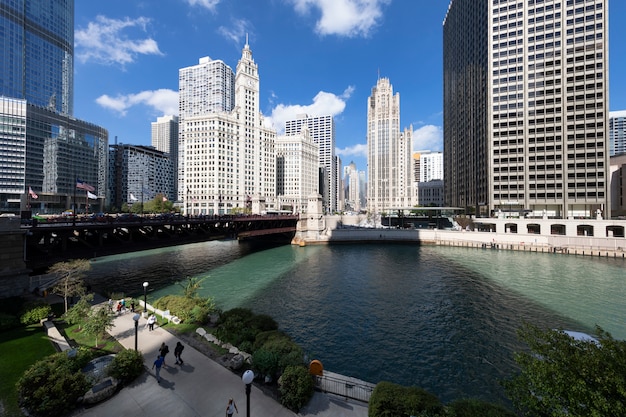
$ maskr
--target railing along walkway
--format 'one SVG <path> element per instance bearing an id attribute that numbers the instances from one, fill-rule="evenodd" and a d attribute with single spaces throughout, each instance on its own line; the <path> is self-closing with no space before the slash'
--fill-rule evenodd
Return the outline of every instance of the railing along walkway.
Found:
<path id="1" fill-rule="evenodd" d="M 322 392 L 329 393 L 344 397 L 347 399 L 352 399 L 365 402 L 369 402 L 371 394 L 375 387 L 375 384 L 367 382 L 354 378 L 341 375 L 323 370 L 323 376 L 315 376 L 315 387 Z"/>

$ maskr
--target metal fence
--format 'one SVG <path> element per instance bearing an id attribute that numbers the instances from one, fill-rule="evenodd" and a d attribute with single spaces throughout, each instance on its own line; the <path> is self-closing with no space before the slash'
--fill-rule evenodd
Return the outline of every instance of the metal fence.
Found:
<path id="1" fill-rule="evenodd" d="M 375 385 L 354 378 L 346 377 L 337 374 L 333 374 L 333 376 L 326 375 L 320 376 L 315 376 L 315 387 L 322 392 L 329 393 L 344 397 L 347 399 L 352 399 L 365 402 L 369 402 L 370 397 Z"/>

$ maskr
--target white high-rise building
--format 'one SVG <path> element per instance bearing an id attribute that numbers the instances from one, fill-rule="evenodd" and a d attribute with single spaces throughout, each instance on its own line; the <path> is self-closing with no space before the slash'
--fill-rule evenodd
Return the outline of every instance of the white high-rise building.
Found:
<path id="1" fill-rule="evenodd" d="M 419 182 L 428 182 L 434 180 L 443 180 L 444 176 L 443 165 L 443 153 L 441 152 L 420 151 L 414 155 L 419 164 L 419 175 L 415 180 Z"/>
<path id="2" fill-rule="evenodd" d="M 350 162 L 344 169 L 345 204 L 344 209 L 355 212 L 359 212 L 361 208 L 361 199 L 360 197 L 361 193 L 359 172 L 354 162 Z"/>
<path id="3" fill-rule="evenodd" d="M 308 129 L 312 138 L 319 148 L 319 163 L 323 177 L 321 182 L 322 186 L 320 190 L 323 202 L 323 208 L 326 213 L 337 211 L 337 200 L 338 180 L 335 156 L 335 126 L 333 117 L 329 115 L 323 116 L 310 116 L 305 114 L 296 116 L 296 119 L 287 121 L 285 128 L 285 135 L 298 135 L 305 125 Z"/>
<path id="4" fill-rule="evenodd" d="M 178 180 L 178 200 L 183 201 L 186 197 L 187 191 L 183 183 L 185 176 L 185 147 L 183 146 L 185 139 L 184 133 L 181 128 L 185 123 L 186 119 L 214 113 L 227 113 L 233 111 L 235 100 L 235 75 L 230 67 L 220 60 L 213 60 L 209 57 L 201 57 L 197 65 L 179 69 L 179 138 L 177 172 Z"/>
<path id="5" fill-rule="evenodd" d="M 444 132 L 445 204 L 469 208 L 484 216 L 496 211 L 517 212 L 526 211 L 535 216 L 568 217 L 595 217 L 597 209 L 604 210 L 604 217 L 610 217 L 609 195 L 608 78 L 608 0 L 553 0 L 531 1 L 507 0 L 451 0 L 444 24 Z"/>
<path id="6" fill-rule="evenodd" d="M 179 188 L 179 199 L 184 201 L 184 212 L 191 214 L 212 214 L 231 213 L 250 209 L 253 197 L 263 198 L 272 208 L 276 203 L 276 175 L 275 130 L 264 127 L 262 114 L 259 109 L 259 81 L 258 68 L 247 41 L 237 66 L 234 82 L 234 99 L 231 110 L 229 101 L 214 97 L 215 106 L 203 107 L 201 111 L 182 102 L 180 106 L 179 141 Z M 194 82 L 193 89 L 201 93 L 210 91 L 210 86 L 202 87 L 202 83 L 212 83 L 216 80 L 208 76 L 195 79 L 188 75 L 186 69 L 181 69 L 181 85 Z M 217 77 L 217 82 L 225 82 L 224 86 L 228 86 L 227 77 L 228 70 L 224 69 Z M 218 68 L 227 68 L 223 63 Z M 210 61 L 209 64 L 222 61 Z"/>
<path id="7" fill-rule="evenodd" d="M 319 193 L 319 149 L 313 140 L 306 126 L 299 135 L 281 136 L 276 137 L 277 171 L 277 192 L 278 208 L 284 211 L 288 206 L 293 213 L 301 213 L 306 211 L 308 199 L 312 193 Z"/>
<path id="8" fill-rule="evenodd" d="M 609 127 L 610 149 L 610 156 L 618 155 L 626 153 L 626 109 L 621 111 L 609 112 Z"/>
<path id="9" fill-rule="evenodd" d="M 379 78 L 376 86 L 372 89 L 372 93 L 368 100 L 368 123 L 367 132 L 368 154 L 368 194 L 367 208 L 369 212 L 376 213 L 385 212 L 393 208 L 403 208 L 411 206 L 414 200 L 413 185 L 413 175 L 411 167 L 412 126 L 400 133 L 400 97 L 398 92 L 394 96 L 393 89 L 388 78 Z"/>
<path id="10" fill-rule="evenodd" d="M 178 180 L 178 149 L 179 121 L 178 116 L 172 115 L 167 115 L 162 117 L 158 117 L 156 122 L 151 122 L 151 142 L 153 147 L 162 152 L 168 155 L 172 162 L 173 168 L 173 173 L 169 190 L 174 192 L 166 197 L 175 201 L 178 194 L 177 190 Z"/>

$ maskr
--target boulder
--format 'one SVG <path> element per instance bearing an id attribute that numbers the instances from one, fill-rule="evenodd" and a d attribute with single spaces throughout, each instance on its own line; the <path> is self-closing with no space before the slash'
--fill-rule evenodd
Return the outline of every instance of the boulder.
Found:
<path id="1" fill-rule="evenodd" d="M 229 367 L 234 370 L 238 370 L 242 368 L 244 363 L 244 359 L 243 355 L 239 354 L 235 354 L 230 360 L 229 363 Z"/>

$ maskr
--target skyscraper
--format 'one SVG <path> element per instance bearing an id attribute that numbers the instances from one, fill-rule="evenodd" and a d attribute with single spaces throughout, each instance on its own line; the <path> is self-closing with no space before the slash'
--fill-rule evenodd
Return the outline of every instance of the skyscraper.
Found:
<path id="1" fill-rule="evenodd" d="M 25 100 L 30 104 L 47 108 L 58 113 L 73 115 L 73 66 L 74 44 L 74 0 L 14 0 L 0 2 L 0 75 L 0 95 Z"/>
<path id="2" fill-rule="evenodd" d="M 399 93 L 393 93 L 393 88 L 388 78 L 379 78 L 368 100 L 367 138 L 368 150 L 368 194 L 367 202 L 368 212 L 376 213 L 387 212 L 391 209 L 409 207 L 412 203 L 413 176 L 411 166 L 412 126 L 401 133 L 400 128 L 400 98 Z"/>
<path id="3" fill-rule="evenodd" d="M 300 213 L 306 210 L 309 196 L 314 193 L 319 193 L 319 150 L 309 133 L 308 129 L 304 128 L 299 135 L 285 135 L 276 137 L 277 171 L 277 197 L 279 201 L 279 209 L 289 208 L 293 213 Z"/>
<path id="4" fill-rule="evenodd" d="M 609 127 L 610 149 L 610 156 L 618 155 L 626 153 L 626 109 L 621 111 L 609 112 Z"/>
<path id="5" fill-rule="evenodd" d="M 78 209 L 81 195 L 76 195 L 76 182 L 77 178 L 95 187 L 95 194 L 103 198 L 106 193 L 108 132 L 103 128 L 72 117 L 73 99 L 74 0 L 14 0 L 0 4 L 0 210 L 18 212 L 27 208 L 43 213 L 58 213 L 70 208 Z M 38 201 L 28 203 L 26 192 L 30 186 L 39 196 Z M 102 210 L 102 199 L 90 203 L 93 209 Z"/>
<path id="6" fill-rule="evenodd" d="M 286 135 L 295 135 L 300 134 L 301 130 L 306 127 L 314 141 L 319 146 L 319 166 L 321 170 L 321 186 L 319 191 L 322 196 L 323 208 L 326 213 L 330 213 L 337 210 L 337 194 L 338 180 L 335 156 L 335 128 L 334 119 L 331 115 L 319 116 L 311 116 L 304 114 L 296 116 L 296 119 L 286 121 L 285 132 Z"/>
<path id="7" fill-rule="evenodd" d="M 605 0 L 553 0 L 521 2 L 517 0 L 451 0 L 444 24 L 444 140 L 445 200 L 447 204 L 469 208 L 484 215 L 492 211 L 528 211 L 533 215 L 546 214 L 553 217 L 594 216 L 597 209 L 605 209 L 605 217 L 609 216 L 608 195 L 609 148 L 608 143 L 608 6 Z"/>
<path id="8" fill-rule="evenodd" d="M 254 61 L 247 41 L 236 69 L 233 88 L 229 87 L 229 68 L 220 61 L 211 61 L 207 64 L 219 62 L 217 79 L 212 78 L 212 73 L 200 71 L 201 77 L 190 77 L 186 68 L 179 71 L 180 85 L 189 84 L 190 90 L 204 96 L 204 100 L 214 100 L 215 106 L 204 106 L 200 103 L 189 106 L 189 102 L 201 99 L 185 100 L 181 95 L 179 126 L 179 168 L 178 195 L 180 200 L 185 202 L 185 212 L 192 214 L 208 214 L 229 213 L 250 208 L 252 199 L 258 197 L 276 205 L 276 157 L 274 145 L 276 131 L 263 127 L 263 118 L 259 109 L 259 83 L 258 66 Z M 216 92 L 208 94 L 215 82 L 223 83 L 222 95 L 233 97 L 232 102 Z"/>
<path id="9" fill-rule="evenodd" d="M 178 150 L 179 120 L 178 116 L 167 115 L 162 117 L 158 117 L 156 122 L 151 122 L 151 130 L 152 134 L 151 139 L 152 146 L 158 150 L 167 154 L 168 158 L 172 161 L 173 171 L 171 181 L 171 185 L 167 188 L 172 192 L 166 196 L 173 201 L 176 200 L 178 194 L 177 190 L 178 182 Z"/>
<path id="10" fill-rule="evenodd" d="M 235 103 L 235 75 L 230 67 L 220 60 L 213 60 L 209 57 L 201 57 L 197 65 L 179 69 L 179 139 L 177 171 L 177 188 L 179 201 L 185 200 L 187 191 L 184 185 L 185 173 L 185 132 L 180 128 L 185 125 L 185 119 L 216 113 L 230 112 L 233 108 Z"/>

